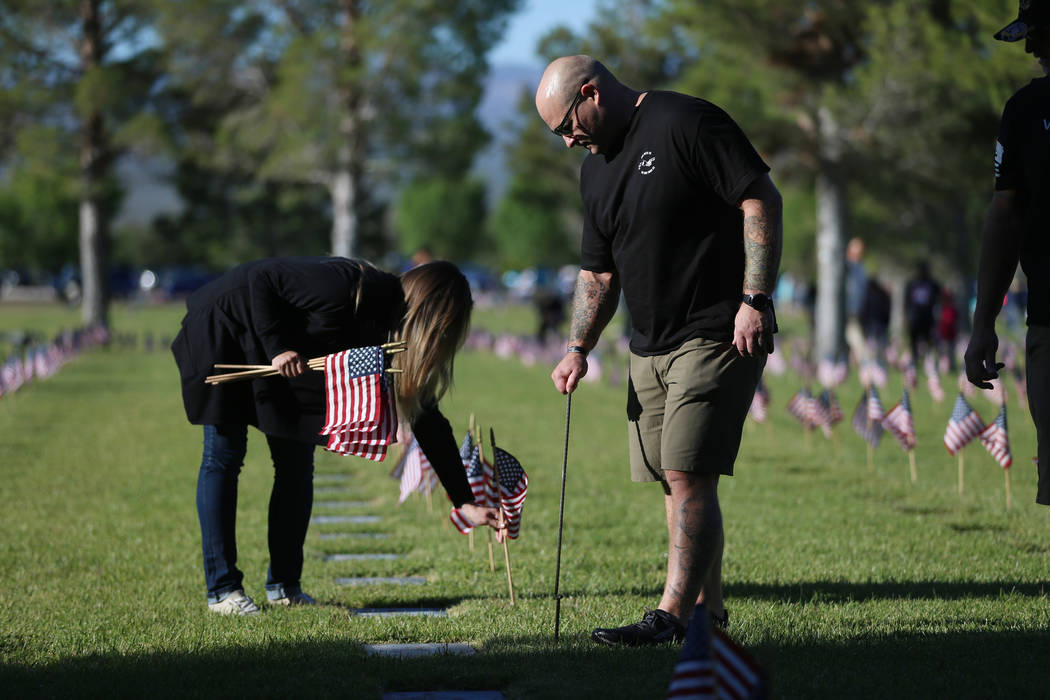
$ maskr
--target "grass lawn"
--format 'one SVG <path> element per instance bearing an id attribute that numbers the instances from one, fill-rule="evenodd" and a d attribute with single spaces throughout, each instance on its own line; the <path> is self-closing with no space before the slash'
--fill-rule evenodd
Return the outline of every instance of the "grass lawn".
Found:
<path id="1" fill-rule="evenodd" d="M 387 476 L 391 466 L 317 451 L 317 475 L 350 474 L 344 485 L 320 478 L 316 501 L 367 501 L 367 507 L 316 506 L 314 514 L 374 514 L 379 524 L 311 525 L 303 587 L 323 604 L 315 608 L 268 610 L 253 619 L 222 618 L 206 613 L 194 497 L 201 431 L 185 422 L 170 353 L 119 346 L 82 355 L 51 378 L 0 399 L 0 571 L 0 687 L 6 697 L 131 696 L 327 696 L 377 698 L 389 691 L 499 689 L 509 698 L 663 697 L 678 652 L 673 648 L 618 650 L 598 647 L 587 639 L 591 628 L 633 622 L 658 601 L 666 562 L 666 537 L 660 488 L 631 484 L 627 477 L 623 386 L 588 383 L 574 396 L 562 569 L 562 642 L 553 645 L 553 591 L 565 400 L 550 387 L 549 368 L 465 352 L 457 361 L 457 387 L 442 407 L 460 436 L 472 412 L 530 472 L 521 538 L 510 546 L 517 604 L 510 606 L 502 567 L 490 573 L 484 536 L 477 536 L 475 552 L 447 521 L 447 502 L 435 494 L 433 513 L 419 497 L 397 507 L 397 484 Z M 1002 471 L 976 442 L 966 449 L 965 492 L 956 494 L 956 463 L 940 442 L 952 399 L 936 406 L 924 391 L 914 397 L 919 482 L 910 483 L 907 458 L 887 435 L 869 472 L 864 443 L 843 423 L 835 441 L 803 433 L 783 408 L 799 383 L 789 376 L 767 378 L 774 398 L 767 425 L 748 424 L 735 476 L 720 488 L 727 541 L 724 576 L 733 637 L 769 672 L 774 697 L 1045 698 L 1045 671 L 1050 652 L 1050 509 L 1035 506 L 1034 431 L 1029 417 L 1010 399 L 1013 509 L 1005 511 Z M 267 501 L 272 472 L 263 438 L 253 430 L 240 485 L 239 559 L 249 596 L 265 599 Z M 117 307 L 112 318 L 116 330 L 172 337 L 182 311 L 176 307 Z M 365 656 L 364 643 L 469 642 L 478 655 L 394 660 Z M 0 331 L 76 325 L 76 314 L 55 309 L 3 308 Z M 381 619 L 350 616 L 354 607 L 447 607 L 448 617 Z M 335 584 L 336 576 L 426 576 L 426 585 L 350 587 Z M 324 561 L 335 553 L 398 553 L 399 560 Z M 854 380 L 838 392 L 848 414 L 861 393 Z M 386 539 L 319 537 L 335 532 L 384 532 Z M 888 409 L 900 396 L 895 377 L 881 395 Z M 979 396 L 971 401 L 987 422 L 996 412 Z"/>

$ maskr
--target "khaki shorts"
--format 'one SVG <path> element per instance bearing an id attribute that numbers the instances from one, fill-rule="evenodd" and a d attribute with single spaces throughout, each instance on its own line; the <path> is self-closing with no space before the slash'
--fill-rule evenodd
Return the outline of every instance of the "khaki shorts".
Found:
<path id="1" fill-rule="evenodd" d="M 743 425 L 766 360 L 766 354 L 743 358 L 730 342 L 693 339 L 667 354 L 645 357 L 631 355 L 627 410 L 629 434 L 631 479 L 637 482 L 663 481 L 663 470 L 731 475 L 741 439 Z"/>

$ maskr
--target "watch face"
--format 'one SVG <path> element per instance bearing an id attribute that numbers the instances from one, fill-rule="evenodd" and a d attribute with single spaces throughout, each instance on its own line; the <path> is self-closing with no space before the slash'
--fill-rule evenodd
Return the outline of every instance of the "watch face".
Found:
<path id="1" fill-rule="evenodd" d="M 764 294 L 755 294 L 753 295 L 745 295 L 744 300 L 747 304 L 759 311 L 765 311 L 769 305 L 769 298 Z"/>

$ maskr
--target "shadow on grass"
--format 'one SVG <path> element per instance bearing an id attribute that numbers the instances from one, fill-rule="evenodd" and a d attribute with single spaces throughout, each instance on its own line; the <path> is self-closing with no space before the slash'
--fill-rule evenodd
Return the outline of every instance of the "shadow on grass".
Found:
<path id="1" fill-rule="evenodd" d="M 384 691 L 499 690 L 509 698 L 664 697 L 677 654 L 677 648 L 617 649 L 597 646 L 581 638 L 566 638 L 557 646 L 548 638 L 493 638 L 476 655 L 395 659 L 367 656 L 360 644 L 350 641 L 299 642 L 273 641 L 199 653 L 153 653 L 78 657 L 32 667 L 0 664 L 0 684 L 8 697 L 133 697 L 219 697 L 266 696 L 379 698 Z M 1050 631 L 1034 632 L 863 635 L 840 642 L 782 643 L 772 641 L 750 651 L 770 677 L 773 697 L 812 698 L 844 697 L 857 698 L 1020 698 L 1045 696 L 1045 663 Z"/>
<path id="2" fill-rule="evenodd" d="M 878 599 L 930 599 L 953 600 L 971 598 L 995 598 L 1007 594 L 1037 597 L 1047 595 L 1042 583 L 1003 581 L 986 582 L 940 581 L 866 582 L 805 581 L 789 584 L 738 583 L 725 585 L 726 598 L 754 598 L 787 602 L 802 602 L 817 598 L 825 602 L 836 602 Z"/>

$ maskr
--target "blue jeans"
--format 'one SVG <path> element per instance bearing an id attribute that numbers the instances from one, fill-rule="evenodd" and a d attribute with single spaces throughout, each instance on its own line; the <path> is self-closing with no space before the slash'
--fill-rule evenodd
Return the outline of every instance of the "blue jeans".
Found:
<path id="1" fill-rule="evenodd" d="M 197 485 L 197 507 L 202 536 L 203 562 L 209 603 L 219 602 L 233 591 L 242 589 L 243 574 L 236 566 L 237 555 L 235 522 L 237 505 L 238 479 L 247 449 L 247 425 L 205 425 L 202 460 Z M 270 563 L 266 584 L 267 596 L 272 599 L 293 595 L 300 591 L 300 581 L 303 564 L 303 546 L 311 514 L 313 494 L 313 444 L 267 435 L 274 471 L 274 481 L 269 505 L 268 536 Z"/>

